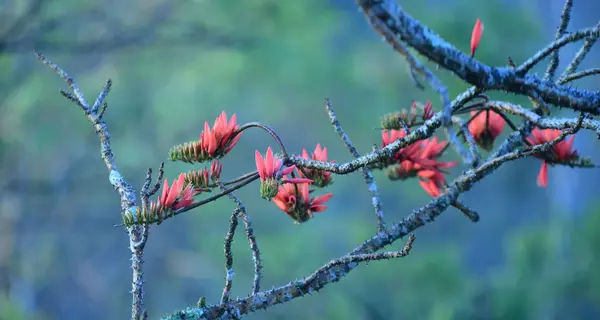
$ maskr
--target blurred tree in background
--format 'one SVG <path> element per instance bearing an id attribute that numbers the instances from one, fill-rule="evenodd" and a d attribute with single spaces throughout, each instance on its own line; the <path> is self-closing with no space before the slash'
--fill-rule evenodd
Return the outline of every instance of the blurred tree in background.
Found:
<path id="1" fill-rule="evenodd" d="M 121 222 L 118 204 L 99 159 L 97 137 L 77 110 L 56 93 L 61 80 L 52 79 L 30 53 L 33 49 L 49 54 L 76 77 L 83 92 L 96 92 L 108 77 L 114 81 L 107 120 L 113 139 L 113 150 L 128 181 L 141 184 L 146 168 L 165 160 L 171 145 L 197 138 L 205 120 L 212 121 L 221 110 L 237 114 L 241 122 L 260 120 L 275 128 L 295 154 L 320 142 L 338 163 L 351 158 L 331 128 L 322 104 L 324 96 L 333 99 L 338 115 L 360 151 L 380 142 L 379 115 L 410 105 L 412 100 L 432 100 L 437 111 L 440 105 L 434 92 L 414 89 L 405 62 L 373 33 L 351 1 L 290 0 L 222 1 L 72 1 L 15 0 L 0 2 L 0 266 L 0 319 L 119 319 L 129 312 L 131 276 L 124 232 L 112 226 Z M 527 159 L 505 166 L 463 198 L 483 214 L 477 226 L 451 212 L 420 232 L 418 248 L 407 259 L 370 263 L 322 292 L 248 316 L 252 319 L 591 319 L 600 318 L 600 274 L 593 266 L 600 263 L 600 211 L 592 190 L 598 190 L 598 172 L 557 168 L 548 191 L 535 186 L 539 162 Z M 237 192 L 248 207 L 263 254 L 264 289 L 302 277 L 371 236 L 375 228 L 368 194 L 359 175 L 337 176 L 329 210 L 302 226 L 295 225 L 269 202 L 260 200 L 257 185 Z M 152 318 L 195 303 L 201 295 L 213 301 L 220 295 L 224 278 L 222 244 L 232 204 L 220 201 L 151 229 L 146 255 L 146 306 Z M 553 38 L 556 21 L 549 21 L 535 1 L 398 1 L 405 10 L 467 53 L 470 33 L 477 16 L 485 22 L 485 35 L 476 55 L 488 65 L 506 65 L 508 56 L 521 62 Z M 413 180 L 395 184 L 377 173 L 386 215 L 396 221 L 430 199 Z M 268 135 L 249 131 L 224 163 L 226 179 L 254 169 L 253 151 L 267 149 Z M 246 295 L 250 289 L 252 263 L 245 240 L 238 236 L 234 244 L 236 279 L 232 296 Z M 469 87 L 444 70 L 437 71 L 454 96 Z M 576 142 L 578 148 L 593 157 L 598 154 L 594 137 L 585 133 Z M 182 169 L 181 164 L 167 163 L 165 175 L 171 178 Z M 600 7 L 595 1 L 576 2 L 576 8 Z M 582 80 L 578 86 L 598 90 L 598 85 Z M 575 25 L 592 25 L 597 21 L 579 21 L 575 10 Z M 555 0 L 540 5 L 561 7 L 563 1 Z M 526 104 L 528 99 L 511 97 L 513 101 Z"/>

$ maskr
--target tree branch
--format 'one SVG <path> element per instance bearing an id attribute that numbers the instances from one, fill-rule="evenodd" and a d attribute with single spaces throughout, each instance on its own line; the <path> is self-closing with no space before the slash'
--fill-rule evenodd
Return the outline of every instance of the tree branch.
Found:
<path id="1" fill-rule="evenodd" d="M 115 189 L 120 195 L 122 213 L 131 210 L 135 210 L 136 204 L 136 199 L 133 187 L 123 178 L 116 165 L 110 142 L 110 136 L 107 129 L 107 126 L 99 114 L 88 104 L 73 78 L 57 65 L 53 63 L 41 54 L 36 52 L 35 54 L 38 59 L 48 66 L 64 80 L 70 88 L 77 103 L 83 110 L 98 136 L 100 140 L 102 158 L 109 172 L 109 181 Z M 132 226 L 127 228 L 129 237 L 133 275 L 132 284 L 132 312 L 131 319 L 134 320 L 142 319 L 144 315 L 143 304 L 143 272 L 142 268 L 143 262 L 143 251 L 148 229 L 144 229 L 139 226 Z M 96 103 L 101 104 L 106 96 L 107 90 L 103 90 L 97 98 Z M 110 88 L 110 79 L 106 87 Z"/>
<path id="2" fill-rule="evenodd" d="M 570 108 L 576 111 L 584 111 L 600 116 L 600 93 L 584 91 L 542 80 L 534 75 L 518 74 L 514 68 L 496 68 L 485 65 L 458 50 L 431 30 L 407 14 L 393 0 L 355 0 L 361 9 L 385 24 L 401 40 L 438 65 L 450 71 L 463 80 L 482 89 L 493 90 L 502 90 L 518 94 L 538 97 L 548 103 Z M 598 27 L 575 33 L 577 36 L 565 36 L 556 42 L 567 44 L 570 41 L 574 41 L 590 36 L 594 37 L 600 34 Z M 549 47 L 560 46 L 553 42 Z M 521 67 L 521 71 L 526 69 Z"/>

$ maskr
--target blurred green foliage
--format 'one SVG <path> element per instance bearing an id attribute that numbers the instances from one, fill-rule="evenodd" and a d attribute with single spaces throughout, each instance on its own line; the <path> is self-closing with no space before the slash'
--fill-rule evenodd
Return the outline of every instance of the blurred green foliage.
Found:
<path id="1" fill-rule="evenodd" d="M 91 102 L 108 77 L 114 82 L 106 118 L 113 140 L 113 150 L 122 173 L 139 189 L 147 166 L 156 168 L 172 145 L 197 138 L 205 121 L 211 122 L 223 110 L 238 114 L 239 122 L 262 121 L 276 129 L 294 154 L 321 142 L 338 163 L 351 158 L 332 130 L 322 106 L 324 97 L 331 98 L 340 120 L 362 153 L 381 140 L 376 129 L 382 114 L 410 106 L 411 100 L 432 100 L 439 111 L 439 100 L 431 90 L 419 91 L 411 83 L 404 60 L 380 40 L 351 2 L 257 0 L 253 1 L 175 1 L 166 18 L 156 26 L 155 34 L 173 38 L 200 28 L 207 31 L 191 38 L 188 43 L 125 46 L 120 50 L 96 49 L 87 53 L 49 52 L 49 58 L 70 72 Z M 251 315 L 249 319 L 549 319 L 600 318 L 600 275 L 592 266 L 599 264 L 600 212 L 595 208 L 581 218 L 534 220 L 520 226 L 522 190 L 531 194 L 529 212 L 545 212 L 548 199 L 534 189 L 538 162 L 503 168 L 490 187 L 484 183 L 473 192 L 472 206 L 482 210 L 482 221 L 474 226 L 453 211 L 418 232 L 414 250 L 408 258 L 362 266 L 340 282 L 309 296 Z M 129 313 L 130 275 L 126 237 L 112 225 L 119 223 L 119 204 L 100 159 L 97 138 L 80 111 L 56 92 L 65 84 L 27 53 L 0 54 L 0 130 L 1 175 L 0 218 L 11 241 L 1 241 L 11 254 L 0 258 L 0 270 L 7 270 L 10 285 L 0 286 L 0 319 L 121 319 Z M 331 258 L 341 256 L 373 234 L 375 221 L 361 175 L 336 177 L 330 209 L 298 227 L 268 202 L 260 201 L 256 185 L 238 192 L 249 209 L 263 257 L 263 290 L 306 276 Z M 220 201 L 152 228 L 146 254 L 146 305 L 152 318 L 196 303 L 200 296 L 208 296 L 208 304 L 218 301 L 224 282 L 222 244 L 232 204 Z M 434 11 L 425 1 L 402 3 L 404 9 L 467 53 L 472 24 L 480 16 L 486 29 L 476 57 L 489 65 L 505 65 L 509 56 L 521 62 L 543 44 L 540 20 L 532 4 L 507 6 L 499 1 L 460 1 L 436 2 Z M 49 18 L 64 17 L 66 27 L 38 31 L 44 39 L 77 43 L 103 36 L 112 24 L 101 25 L 87 13 L 100 9 L 135 29 L 166 3 L 159 1 L 102 2 L 60 0 L 43 13 Z M 414 181 L 390 182 L 378 174 L 388 222 L 397 221 L 430 199 Z M 231 155 L 224 160 L 226 179 L 253 169 L 253 150 L 264 151 L 271 142 L 263 132 L 247 132 Z M 248 295 L 252 279 L 252 262 L 241 225 L 234 243 L 234 297 Z M 451 94 L 457 94 L 469 87 L 449 73 L 430 65 L 448 86 Z M 170 179 L 190 166 L 167 162 L 166 177 Z M 527 99 L 510 96 L 511 101 L 526 103 Z M 515 178 L 527 181 L 514 187 Z M 506 98 L 501 92 L 491 94 L 496 98 Z"/>

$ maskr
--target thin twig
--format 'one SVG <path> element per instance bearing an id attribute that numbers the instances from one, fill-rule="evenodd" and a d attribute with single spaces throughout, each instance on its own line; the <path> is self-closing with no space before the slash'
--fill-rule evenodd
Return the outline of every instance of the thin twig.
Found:
<path id="1" fill-rule="evenodd" d="M 561 84 L 566 82 L 565 79 L 567 76 L 577 71 L 577 69 L 583 61 L 594 45 L 598 39 L 600 35 L 592 35 L 587 38 L 582 46 L 573 59 L 567 67 L 557 82 L 557 83 Z M 596 27 L 600 26 L 599 22 Z"/>
<path id="2" fill-rule="evenodd" d="M 330 266 L 338 264 L 346 264 L 350 262 L 365 262 L 372 261 L 393 259 L 407 256 L 412 249 L 414 242 L 416 238 L 414 234 L 410 234 L 406 244 L 401 250 L 388 252 L 358 254 L 346 256 L 331 262 L 325 266 L 320 269 L 326 269 L 330 268 Z"/>
<path id="3" fill-rule="evenodd" d="M 477 167 L 479 165 L 481 158 L 478 150 L 476 141 L 471 133 L 468 128 L 468 123 L 464 122 L 460 127 L 460 131 L 465 138 L 472 159 L 471 164 L 473 167 Z"/>
<path id="4" fill-rule="evenodd" d="M 229 226 L 228 231 L 225 237 L 224 244 L 225 265 L 226 275 L 226 280 L 224 288 L 222 294 L 221 298 L 220 303 L 223 304 L 229 301 L 229 297 L 232 285 L 233 277 L 235 274 L 233 270 L 233 258 L 231 250 L 233 240 L 238 223 L 238 216 L 240 209 L 236 208 L 233 212 L 230 218 Z"/>
<path id="5" fill-rule="evenodd" d="M 152 182 L 152 168 L 148 168 L 146 174 L 145 181 L 140 191 L 140 196 L 142 204 L 144 208 L 148 209 L 149 201 L 148 202 L 149 197 L 153 196 L 160 188 L 163 180 L 164 174 L 164 162 L 161 162 L 159 169 L 159 173 L 157 177 L 157 180 L 152 189 L 150 191 L 150 186 Z"/>
<path id="6" fill-rule="evenodd" d="M 242 219 L 244 223 L 245 227 L 245 231 L 249 244 L 252 254 L 252 258 L 254 265 L 254 273 L 252 294 L 257 294 L 260 290 L 260 281 L 262 277 L 261 272 L 262 268 L 262 264 L 260 255 L 260 251 L 258 245 L 252 226 L 251 220 L 246 210 L 245 206 L 239 198 L 233 193 L 229 193 L 228 195 L 231 200 L 237 205 L 237 217 Z M 223 184 L 219 184 L 222 190 L 227 190 Z"/>
<path id="7" fill-rule="evenodd" d="M 600 68 L 591 68 L 582 71 L 570 74 L 567 76 L 563 78 L 561 78 L 561 82 L 563 83 L 567 83 L 576 80 L 589 76 L 596 75 L 600 74 Z"/>
<path id="8" fill-rule="evenodd" d="M 566 0 L 563 8 L 559 25 L 556 32 L 555 39 L 556 40 L 563 36 L 566 32 L 566 30 L 570 21 L 573 4 L 573 0 Z M 558 67 L 559 63 L 559 51 L 557 50 L 551 53 L 550 57 L 550 61 L 543 79 L 547 81 L 552 79 Z"/>
<path id="9" fill-rule="evenodd" d="M 520 65 L 516 70 L 517 74 L 522 75 L 526 73 L 538 63 L 553 52 L 568 44 L 591 36 L 594 37 L 598 37 L 600 34 L 600 25 L 592 28 L 588 28 L 565 35 L 562 36 L 554 41 L 538 52 L 533 56 Z"/>
<path id="10" fill-rule="evenodd" d="M 459 200 L 454 201 L 451 205 L 460 211 L 468 218 L 473 222 L 477 222 L 481 219 L 478 213 L 469 207 Z"/>
<path id="11" fill-rule="evenodd" d="M 93 106 L 92 107 L 92 112 L 97 112 L 100 107 L 103 103 L 112 86 L 112 80 L 108 79 L 103 89 L 97 98 Z"/>
<path id="12" fill-rule="evenodd" d="M 252 294 L 257 294 L 260 290 L 260 282 L 262 277 L 261 273 L 262 267 L 260 252 L 256 238 L 252 227 L 252 223 L 250 218 L 246 210 L 241 210 L 239 215 L 242 219 L 245 225 L 245 231 L 252 253 L 252 258 L 254 266 L 254 272 Z"/>
<path id="13" fill-rule="evenodd" d="M 381 207 L 381 201 L 378 187 L 374 178 L 369 168 L 365 166 L 362 169 L 365 182 L 371 195 L 373 209 L 377 218 L 377 230 L 380 232 L 385 229 L 384 213 Z M 337 119 L 330 100 L 325 98 L 325 106 L 331 123 L 335 131 L 340 137 L 347 148 L 355 158 L 359 158 L 360 154 L 355 147 Z"/>

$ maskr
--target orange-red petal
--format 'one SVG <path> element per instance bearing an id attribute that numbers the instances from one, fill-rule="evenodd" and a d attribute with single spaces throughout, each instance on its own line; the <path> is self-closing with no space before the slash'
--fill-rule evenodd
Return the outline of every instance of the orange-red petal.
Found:
<path id="1" fill-rule="evenodd" d="M 475 53 L 481 39 L 484 28 L 484 26 L 479 18 L 477 18 L 477 19 L 472 32 L 471 43 L 471 57 L 474 57 Z"/>
<path id="2" fill-rule="evenodd" d="M 548 166 L 546 161 L 544 161 L 543 160 L 542 165 L 537 178 L 537 182 L 538 186 L 546 188 L 548 183 Z"/>
<path id="3" fill-rule="evenodd" d="M 439 189 L 435 182 L 432 180 L 428 179 L 426 180 L 420 180 L 419 182 L 421 186 L 429 195 L 433 197 L 437 197 L 441 194 Z"/>
<path id="4" fill-rule="evenodd" d="M 259 175 L 261 180 L 264 180 L 265 178 L 265 167 L 264 160 L 262 156 L 258 150 L 256 150 L 255 153 L 255 161 L 257 169 Z"/>
<path id="5" fill-rule="evenodd" d="M 275 161 L 273 153 L 271 147 L 268 147 L 267 151 L 265 155 L 264 163 L 265 171 L 266 175 L 271 176 L 272 176 L 275 170 Z"/>
<path id="6" fill-rule="evenodd" d="M 168 179 L 165 178 L 163 185 L 163 189 L 160 197 L 158 201 L 159 201 L 160 204 L 164 205 L 166 201 L 169 191 Z"/>

